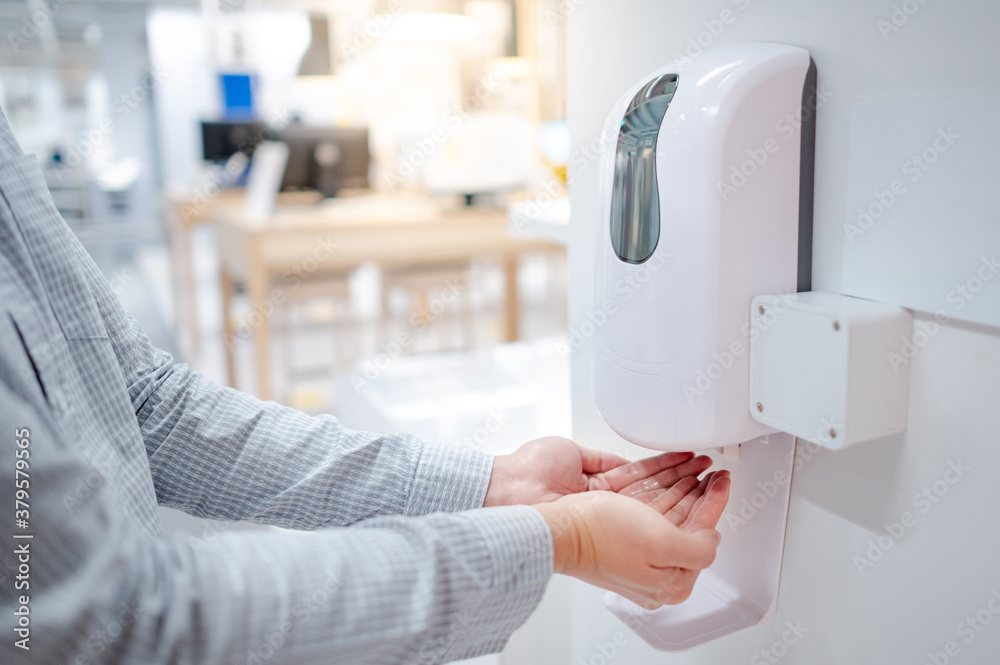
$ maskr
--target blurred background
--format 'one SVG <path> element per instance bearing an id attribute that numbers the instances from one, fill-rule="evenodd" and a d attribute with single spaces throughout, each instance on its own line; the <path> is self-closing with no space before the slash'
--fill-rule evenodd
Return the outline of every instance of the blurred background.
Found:
<path id="1" fill-rule="evenodd" d="M 25 152 L 37 155 L 57 206 L 152 342 L 215 381 L 313 413 L 335 413 L 347 427 L 384 432 L 407 431 L 431 440 L 500 454 L 543 434 L 570 434 L 565 251 L 570 209 L 564 194 L 569 141 L 564 115 L 564 21 L 551 19 L 557 0 L 259 2 L 255 0 L 156 1 L 0 1 L 0 102 Z M 256 527 L 201 520 L 161 508 L 165 530 L 209 543 L 220 531 Z M 499 663 L 497 655 L 476 662 Z"/>
<path id="2" fill-rule="evenodd" d="M 216 381 L 314 413 L 336 412 L 349 427 L 418 433 L 426 438 L 498 452 L 540 433 L 569 433 L 565 255 L 569 210 L 564 191 L 569 141 L 564 115 L 564 29 L 556 0 L 310 0 L 0 1 L 5 45 L 0 50 L 0 102 L 23 148 L 41 162 L 57 206 L 154 343 Z"/>

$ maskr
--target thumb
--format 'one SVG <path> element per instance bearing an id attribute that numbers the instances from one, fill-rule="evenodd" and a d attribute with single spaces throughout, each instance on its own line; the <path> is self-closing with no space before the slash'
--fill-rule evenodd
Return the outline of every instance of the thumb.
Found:
<path id="1" fill-rule="evenodd" d="M 723 471 L 714 476 L 693 511 L 689 516 L 684 526 L 691 532 L 708 529 L 712 529 L 717 525 L 728 502 L 731 482 L 727 472 Z"/>
<path id="2" fill-rule="evenodd" d="M 714 529 L 702 529 L 691 533 L 678 533 L 681 537 L 676 541 L 672 557 L 674 561 L 671 565 L 692 570 L 701 570 L 711 565 L 715 558 L 717 547 L 721 539 L 721 534 Z"/>
<path id="3" fill-rule="evenodd" d="M 696 534 L 712 543 L 714 547 L 718 547 L 722 539 L 722 533 L 713 528 L 708 528 L 697 531 Z"/>
<path id="4" fill-rule="evenodd" d="M 584 473 L 593 474 L 606 472 L 624 465 L 629 462 L 625 459 L 611 453 L 590 449 L 578 446 L 581 455 L 582 467 Z"/>

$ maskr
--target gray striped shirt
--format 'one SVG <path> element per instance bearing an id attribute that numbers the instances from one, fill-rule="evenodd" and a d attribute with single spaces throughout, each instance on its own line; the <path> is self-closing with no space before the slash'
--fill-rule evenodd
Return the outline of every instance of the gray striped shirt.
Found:
<path id="1" fill-rule="evenodd" d="M 552 573 L 552 537 L 542 516 L 527 506 L 482 509 L 493 457 L 474 451 L 431 445 L 408 435 L 384 435 L 346 430 L 332 415 L 314 417 L 213 384 L 155 347 L 123 309 L 101 273 L 56 211 L 34 156 L 23 155 L 0 112 L 0 465 L 0 616 L 0 663 L 436 663 L 498 651 L 536 606 Z M 156 504 L 219 520 L 248 520 L 302 531 L 223 531 L 209 538 L 165 537 L 160 530 Z"/>

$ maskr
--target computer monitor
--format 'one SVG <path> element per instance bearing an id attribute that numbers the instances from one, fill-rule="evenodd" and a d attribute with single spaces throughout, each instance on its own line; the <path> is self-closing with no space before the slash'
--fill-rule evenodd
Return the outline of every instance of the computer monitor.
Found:
<path id="1" fill-rule="evenodd" d="M 224 162 L 237 152 L 243 152 L 250 156 L 258 143 L 270 137 L 270 132 L 264 123 L 254 122 L 210 122 L 201 122 L 203 157 L 206 161 L 217 162 Z"/>
<path id="2" fill-rule="evenodd" d="M 369 184 L 368 178 L 370 159 L 367 128 L 313 127 L 294 125 L 277 132 L 276 139 L 289 145 L 289 156 L 282 184 L 282 190 L 316 189 L 327 197 L 335 196 L 339 190 L 347 188 L 366 188 Z"/>

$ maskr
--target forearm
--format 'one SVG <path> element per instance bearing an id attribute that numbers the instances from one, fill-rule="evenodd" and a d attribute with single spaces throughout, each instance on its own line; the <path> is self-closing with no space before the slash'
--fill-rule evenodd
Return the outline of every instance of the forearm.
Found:
<path id="1" fill-rule="evenodd" d="M 529 508 L 518 507 L 416 518 L 385 518 L 351 528 L 305 534 L 270 532 L 240 532 L 221 535 L 205 548 L 178 541 L 148 542 L 119 530 L 114 541 L 90 549 L 84 565 L 62 581 L 46 579 L 47 571 L 66 563 L 45 549 L 37 555 L 40 567 L 33 577 L 32 633 L 46 637 L 32 641 L 32 657 L 38 662 L 98 663 L 247 663 L 257 659 L 284 664 L 330 662 L 379 664 L 437 663 L 499 651 L 539 602 L 551 573 L 551 545 L 544 522 Z M 12 608 L 5 598 L 2 613 L 10 620 Z M 8 639 L 0 651 L 12 648 Z"/>
<path id="2" fill-rule="evenodd" d="M 139 410 L 138 417 L 160 504 L 175 506 L 196 515 L 221 519 L 245 519 L 288 527 L 309 529 L 332 525 L 345 525 L 379 515 L 418 515 L 438 511 L 453 511 L 482 506 L 491 471 L 492 456 L 469 450 L 431 445 L 405 434 L 383 435 L 347 430 L 332 416 L 313 417 L 271 402 L 263 402 L 233 390 L 216 386 L 183 366 L 160 357 L 152 364 L 161 377 Z"/>

